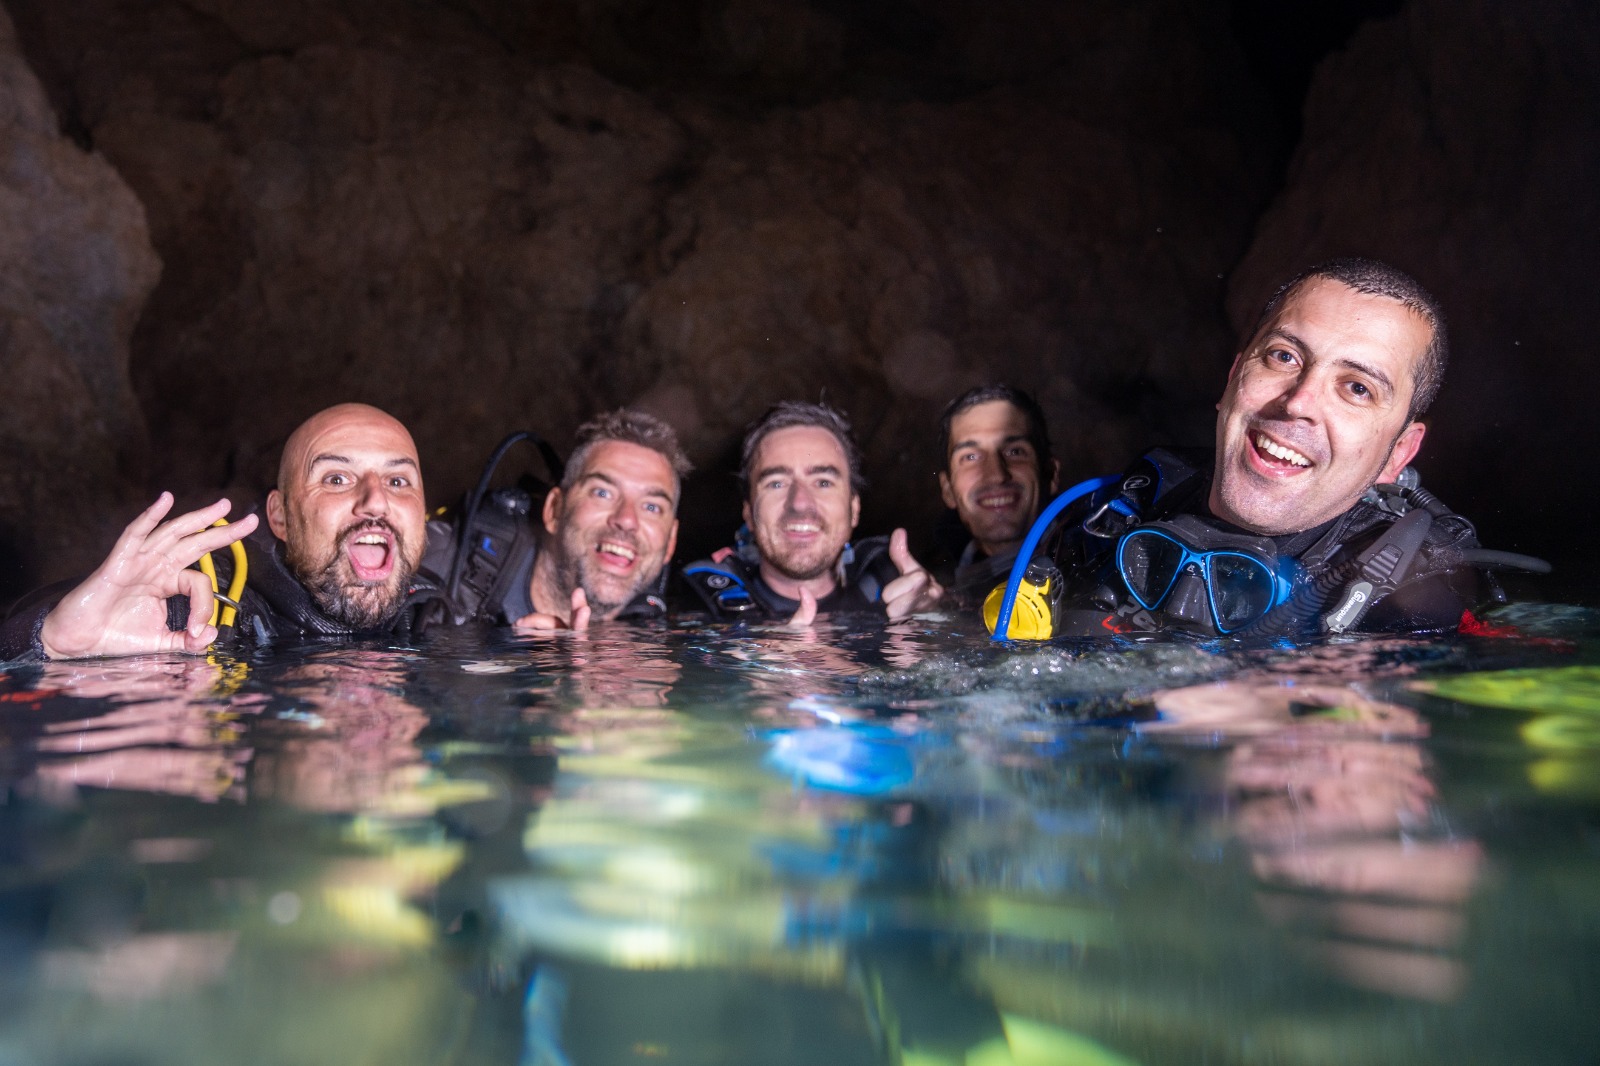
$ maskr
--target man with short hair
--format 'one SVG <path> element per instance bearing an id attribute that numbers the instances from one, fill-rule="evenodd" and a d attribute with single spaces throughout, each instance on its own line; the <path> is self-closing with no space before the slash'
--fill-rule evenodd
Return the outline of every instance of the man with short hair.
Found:
<path id="1" fill-rule="evenodd" d="M 63 659 L 160 651 L 203 652 L 219 635 L 210 619 L 217 601 L 209 578 L 191 567 L 204 555 L 243 539 L 249 574 L 232 629 L 239 638 L 259 642 L 290 635 L 342 635 L 407 632 L 420 605 L 438 595 L 436 587 L 416 575 L 426 536 L 421 471 L 414 442 L 402 424 L 376 407 L 344 403 L 314 415 L 292 433 L 285 445 L 277 484 L 266 501 L 267 531 L 251 513 L 231 525 L 212 527 L 231 508 L 227 500 L 163 522 L 174 501 L 168 492 L 128 526 L 101 567 L 65 595 L 14 615 L 0 629 L 0 659 L 33 658 Z M 223 556 L 218 568 L 225 580 L 232 568 L 231 557 Z"/>
<path id="2" fill-rule="evenodd" d="M 1095 635 L 1174 630 L 1273 637 L 1349 631 L 1410 631 L 1471 626 L 1474 605 L 1503 597 L 1487 568 L 1509 566 L 1538 570 L 1539 561 L 1479 550 L 1473 527 L 1425 491 L 1403 485 L 1427 430 L 1418 419 L 1438 392 L 1449 351 L 1440 305 L 1415 279 L 1379 261 L 1351 258 L 1325 262 L 1293 277 L 1276 291 L 1231 368 L 1217 421 L 1214 457 L 1157 449 L 1144 455 L 1123 477 L 1063 512 L 1058 544 L 1009 602 L 1051 635 Z"/>
<path id="3" fill-rule="evenodd" d="M 1021 543 L 1046 502 L 1056 494 L 1060 462 L 1053 458 L 1044 413 L 1032 396 L 1007 384 L 974 387 L 951 402 L 940 417 L 943 466 L 938 476 L 942 499 L 956 514 L 971 538 L 959 558 L 951 592 L 961 601 L 975 601 L 1007 575 Z"/>
<path id="4" fill-rule="evenodd" d="M 860 455 L 847 417 L 827 405 L 788 401 L 773 406 L 747 431 L 742 448 L 740 479 L 745 495 L 743 516 L 749 539 L 685 568 L 683 576 L 717 618 L 782 618 L 796 625 L 809 625 L 818 613 L 858 611 L 885 614 L 892 620 L 934 606 L 944 590 L 908 552 L 905 530 L 851 544 L 850 539 L 860 517 Z"/>
<path id="5" fill-rule="evenodd" d="M 497 554 L 490 571 L 479 584 L 487 587 L 477 607 L 458 594 L 458 609 L 524 631 L 586 628 L 589 622 L 656 617 L 665 612 L 661 591 L 666 564 L 675 547 L 681 479 L 692 468 L 671 426 L 647 413 L 623 409 L 594 418 L 578 429 L 575 450 L 565 465 L 560 485 L 550 490 L 542 503 L 542 536 L 525 535 L 520 529 L 490 548 Z"/>

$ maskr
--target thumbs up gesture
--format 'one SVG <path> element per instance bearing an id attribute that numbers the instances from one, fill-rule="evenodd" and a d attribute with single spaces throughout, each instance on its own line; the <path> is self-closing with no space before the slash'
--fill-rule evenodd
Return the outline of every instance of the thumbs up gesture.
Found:
<path id="1" fill-rule="evenodd" d="M 901 575 L 887 584 L 883 590 L 882 599 L 889 618 L 895 620 L 913 613 L 930 609 L 941 599 L 944 589 L 915 559 L 909 551 L 906 530 L 900 527 L 892 532 L 889 548 L 890 557 Z"/>

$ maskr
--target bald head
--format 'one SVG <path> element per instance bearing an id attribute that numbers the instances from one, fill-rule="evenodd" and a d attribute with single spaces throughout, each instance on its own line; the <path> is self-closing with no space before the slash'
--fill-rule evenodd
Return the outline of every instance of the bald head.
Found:
<path id="1" fill-rule="evenodd" d="M 341 439 L 354 438 L 386 446 L 397 457 L 408 457 L 414 467 L 419 467 L 415 445 L 406 427 L 392 416 L 378 408 L 365 404 L 347 403 L 329 407 L 307 419 L 287 438 L 280 461 L 277 484 L 280 491 L 302 479 L 322 449 L 318 446 L 332 436 Z"/>
<path id="2" fill-rule="evenodd" d="M 382 627 L 400 609 L 425 544 L 425 507 L 419 461 L 412 437 L 400 422 L 377 408 L 361 404 L 341 404 L 317 413 L 295 430 L 286 442 L 279 469 L 278 486 L 267 497 L 267 519 L 272 532 L 285 543 L 285 561 L 327 615 L 358 629 Z"/>

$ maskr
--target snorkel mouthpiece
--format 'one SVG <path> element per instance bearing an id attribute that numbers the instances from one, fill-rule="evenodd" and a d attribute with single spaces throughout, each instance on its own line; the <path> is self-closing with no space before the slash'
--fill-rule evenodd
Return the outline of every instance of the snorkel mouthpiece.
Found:
<path id="1" fill-rule="evenodd" d="M 1012 639 L 1045 640 L 1054 636 L 1054 607 L 1059 599 L 1062 584 L 1060 572 L 1049 560 L 1039 559 L 1029 565 L 1013 599 L 1007 636 Z M 985 601 L 983 609 L 984 622 L 992 634 L 997 630 L 1002 607 L 1007 597 L 1007 586 L 1001 585 L 992 590 Z"/>

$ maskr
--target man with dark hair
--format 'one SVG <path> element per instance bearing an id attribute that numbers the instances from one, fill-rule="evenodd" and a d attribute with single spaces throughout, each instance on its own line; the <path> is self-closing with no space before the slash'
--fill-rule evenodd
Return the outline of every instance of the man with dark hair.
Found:
<path id="1" fill-rule="evenodd" d="M 958 561 L 952 592 L 961 601 L 972 601 L 983 596 L 1008 573 L 1017 551 L 1044 504 L 1057 490 L 1060 463 L 1053 458 L 1043 410 L 1028 393 L 1003 384 L 976 387 L 956 398 L 945 409 L 941 418 L 942 468 L 937 475 L 944 504 L 954 510 L 971 538 Z"/>
<path id="2" fill-rule="evenodd" d="M 684 569 L 684 578 L 717 618 L 784 618 L 797 625 L 808 625 L 819 612 L 858 611 L 885 614 L 892 619 L 932 607 L 944 590 L 908 552 L 905 530 L 851 544 L 850 537 L 859 520 L 861 488 L 860 455 L 847 417 L 827 405 L 787 401 L 774 406 L 747 431 L 741 452 L 740 482 L 745 494 L 744 526 L 737 549 L 725 549 Z"/>
<path id="3" fill-rule="evenodd" d="M 1280 287 L 1232 366 L 1218 412 L 1214 457 L 1154 449 L 1125 473 L 1064 511 L 1015 594 L 992 593 L 985 612 L 993 628 L 1006 614 L 1008 635 L 1096 635 L 1173 630 L 1272 637 L 1355 631 L 1414 631 L 1471 625 L 1473 606 L 1503 596 L 1488 569 L 1543 567 L 1537 560 L 1480 550 L 1472 525 L 1417 486 L 1409 467 L 1427 430 L 1417 419 L 1436 395 L 1448 351 L 1444 319 L 1436 301 L 1412 277 L 1373 260 L 1341 259 L 1310 268 Z"/>
<path id="4" fill-rule="evenodd" d="M 426 539 L 423 488 L 416 447 L 404 426 L 386 413 L 363 404 L 341 404 L 314 415 L 294 431 L 285 443 L 277 483 L 266 500 L 266 530 L 251 513 L 231 525 L 212 527 L 230 509 L 227 501 L 162 522 L 173 503 L 168 492 L 129 525 L 99 569 L 64 595 L 42 594 L 0 626 L 0 660 L 30 657 L 56 659 L 162 651 L 201 652 L 220 636 L 212 614 L 220 605 L 209 578 L 192 567 L 202 556 L 243 540 L 249 576 L 236 606 L 216 613 L 233 638 L 257 642 L 295 635 L 331 636 L 409 632 L 422 607 L 438 597 L 439 590 L 417 571 Z M 232 558 L 225 553 L 218 566 L 224 588 L 232 570 Z"/>
<path id="5" fill-rule="evenodd" d="M 459 531 L 439 541 L 448 544 L 463 536 L 469 538 L 466 580 L 455 583 L 458 620 L 474 617 L 526 631 L 586 628 L 590 621 L 658 617 L 665 611 L 662 590 L 666 564 L 675 546 L 681 479 L 692 468 L 670 426 L 647 413 L 623 409 L 596 417 L 578 429 L 574 451 L 566 463 L 560 483 L 544 497 L 540 532 L 523 518 L 497 519 L 507 529 Z"/>

